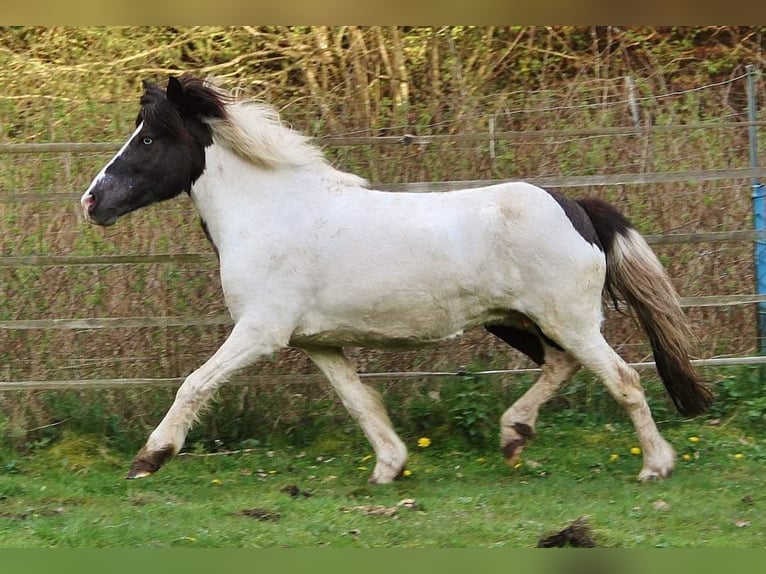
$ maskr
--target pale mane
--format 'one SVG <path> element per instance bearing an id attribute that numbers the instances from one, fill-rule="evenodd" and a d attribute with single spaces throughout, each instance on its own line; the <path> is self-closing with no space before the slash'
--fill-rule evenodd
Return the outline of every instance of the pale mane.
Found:
<path id="1" fill-rule="evenodd" d="M 342 184 L 349 185 L 366 186 L 367 182 L 364 178 L 338 170 L 328 163 L 319 147 L 312 143 L 310 138 L 287 126 L 281 122 L 278 112 L 270 106 L 252 101 L 242 100 L 225 104 L 226 117 L 221 119 L 213 118 L 205 119 L 211 128 L 214 142 L 230 149 L 242 157 L 260 167 L 268 169 L 309 167 L 317 169 Z"/>

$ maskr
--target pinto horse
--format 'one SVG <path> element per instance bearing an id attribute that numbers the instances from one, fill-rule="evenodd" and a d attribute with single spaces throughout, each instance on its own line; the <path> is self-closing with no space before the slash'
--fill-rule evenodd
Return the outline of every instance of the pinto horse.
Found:
<path id="1" fill-rule="evenodd" d="M 213 356 L 185 379 L 167 413 L 134 459 L 126 478 L 150 476 L 182 449 L 188 430 L 220 384 L 238 370 L 285 347 L 302 348 L 331 383 L 347 410 L 362 428 L 377 457 L 370 483 L 388 483 L 403 474 L 408 451 L 392 426 L 379 394 L 363 383 L 342 349 L 347 346 L 396 348 L 426 345 L 460 335 L 466 329 L 482 326 L 535 361 L 543 372 L 534 385 L 500 417 L 500 444 L 508 461 L 514 461 L 534 433 L 539 408 L 582 366 L 596 374 L 633 421 L 644 456 L 639 480 L 668 477 L 674 467 L 675 451 L 657 430 L 637 374 L 609 345 L 601 333 L 604 294 L 619 295 L 633 309 L 650 342 L 660 376 L 679 412 L 686 417 L 703 413 L 711 403 L 711 394 L 689 362 L 690 329 L 667 273 L 641 235 L 614 207 L 595 199 L 573 200 L 522 181 L 448 192 L 400 193 L 371 190 L 363 178 L 334 169 L 307 137 L 282 124 L 272 107 L 237 99 L 205 80 L 185 75 L 170 78 L 165 88 L 145 82 L 134 133 L 95 178 L 80 200 L 86 220 L 107 227 L 129 212 L 188 192 L 219 258 L 222 289 L 235 327 Z"/>

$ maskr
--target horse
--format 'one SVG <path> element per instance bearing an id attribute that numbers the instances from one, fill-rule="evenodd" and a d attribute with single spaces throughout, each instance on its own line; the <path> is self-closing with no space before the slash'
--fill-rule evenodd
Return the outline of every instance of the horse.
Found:
<path id="1" fill-rule="evenodd" d="M 661 379 L 680 414 L 691 417 L 707 411 L 713 395 L 690 362 L 692 333 L 669 276 L 641 234 L 614 206 L 594 198 L 575 200 L 520 180 L 447 192 L 411 193 L 374 190 L 364 178 L 334 168 L 311 139 L 283 123 L 273 106 L 234 96 L 214 82 L 184 74 L 169 77 L 165 88 L 145 80 L 134 132 L 94 179 L 79 201 L 87 222 L 107 227 L 129 212 L 188 193 L 198 212 L 204 231 L 217 254 L 223 295 L 234 325 L 223 345 L 179 386 L 172 405 L 132 461 L 126 479 L 151 476 L 181 450 L 190 427 L 221 384 L 235 372 L 288 346 L 303 350 L 334 388 L 345 408 L 362 429 L 376 456 L 369 482 L 385 485 L 404 474 L 408 449 L 393 428 L 379 391 L 363 383 L 343 347 L 410 348 L 436 343 L 481 326 L 532 359 L 542 370 L 538 380 L 500 417 L 500 445 L 506 459 L 513 464 L 534 434 L 539 409 L 582 366 L 596 375 L 632 420 L 644 457 L 638 480 L 667 478 L 675 465 L 675 452 L 656 427 L 637 372 L 620 357 L 601 334 L 606 295 L 622 296 L 648 337 Z"/>

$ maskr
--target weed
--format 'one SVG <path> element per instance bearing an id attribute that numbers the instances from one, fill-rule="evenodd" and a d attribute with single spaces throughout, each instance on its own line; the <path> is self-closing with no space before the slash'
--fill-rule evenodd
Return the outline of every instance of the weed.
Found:
<path id="1" fill-rule="evenodd" d="M 763 394 L 763 366 L 753 367 L 734 367 L 723 370 L 719 376 L 716 386 L 716 400 L 713 407 L 713 414 L 719 417 L 736 422 L 754 430 L 762 431 L 766 430 L 766 398 Z"/>
<path id="2" fill-rule="evenodd" d="M 449 415 L 452 429 L 469 444 L 474 447 L 485 447 L 490 441 L 495 442 L 498 432 L 497 426 L 502 410 L 502 403 L 498 399 L 497 394 L 490 381 L 483 377 L 474 376 L 469 373 L 461 377 L 453 383 L 446 386 L 442 394 L 446 409 Z"/>

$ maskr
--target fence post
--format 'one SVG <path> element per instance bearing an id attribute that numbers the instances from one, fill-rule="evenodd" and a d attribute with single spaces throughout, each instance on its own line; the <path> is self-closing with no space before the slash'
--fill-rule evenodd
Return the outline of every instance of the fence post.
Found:
<path id="1" fill-rule="evenodd" d="M 751 168 L 758 168 L 758 150 L 757 127 L 754 123 L 757 119 L 756 84 L 756 77 L 758 72 L 753 65 L 747 65 L 747 85 L 749 133 L 749 162 Z M 756 176 L 751 179 L 752 194 L 753 216 L 754 227 L 756 231 L 762 231 L 766 229 L 766 191 Z M 754 259 L 756 282 L 756 291 L 758 295 L 766 294 L 766 243 L 761 239 L 756 239 L 754 250 Z M 759 353 L 766 356 L 766 302 L 758 302 L 757 331 Z"/>

